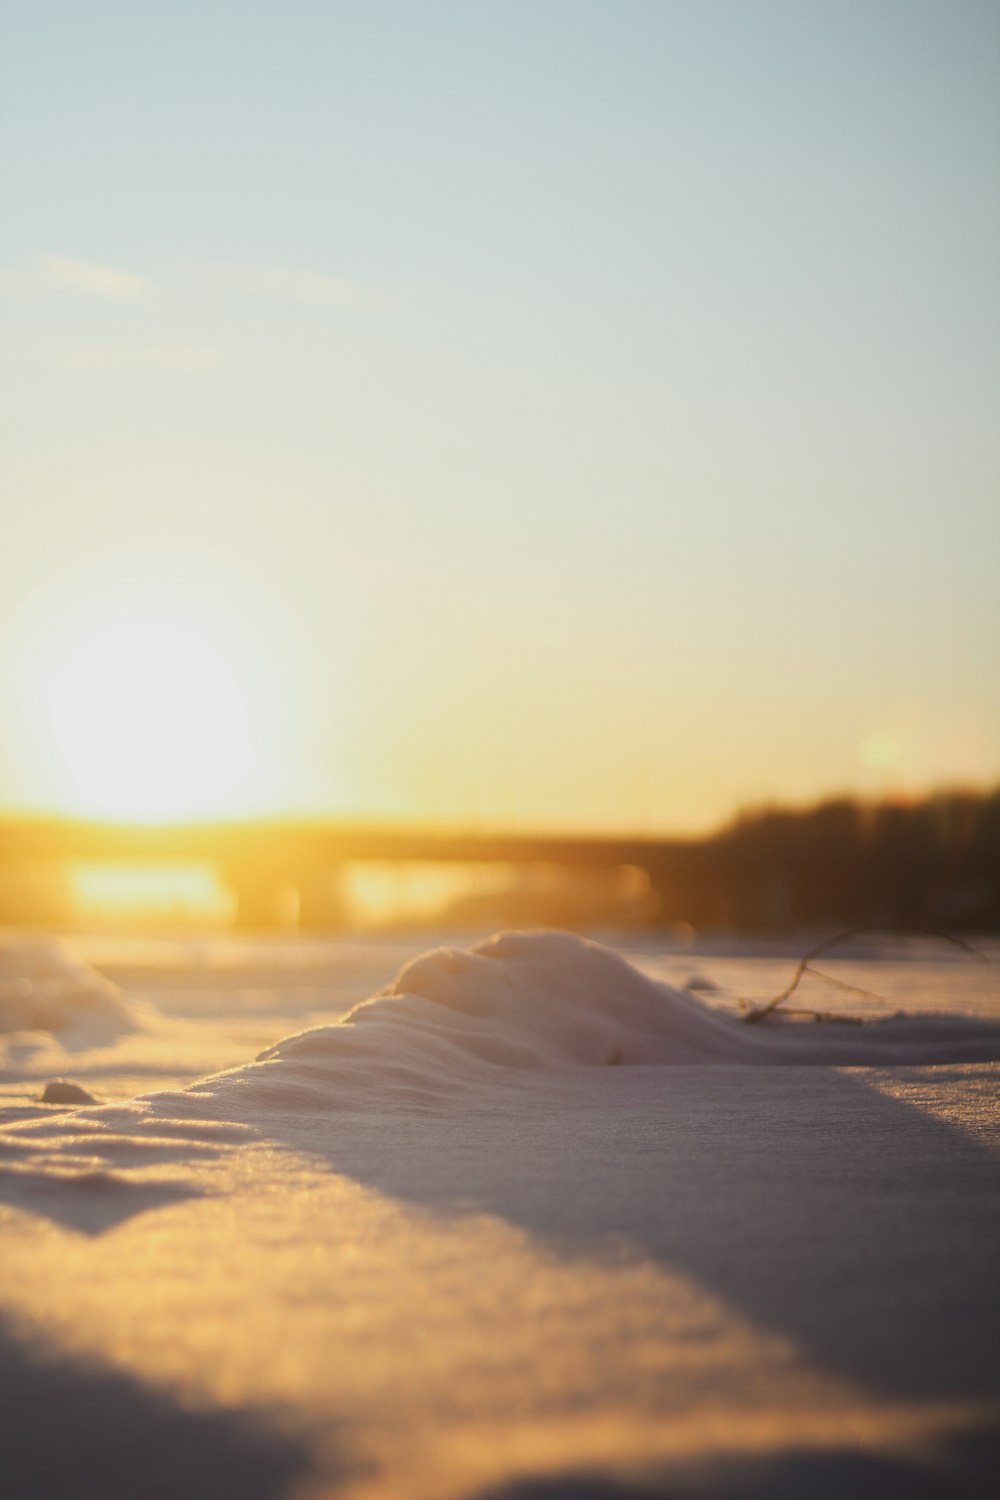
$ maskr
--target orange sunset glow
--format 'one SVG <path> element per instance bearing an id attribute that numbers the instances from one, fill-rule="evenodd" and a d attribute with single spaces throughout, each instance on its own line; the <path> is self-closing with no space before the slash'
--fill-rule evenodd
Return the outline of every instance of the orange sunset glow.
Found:
<path id="1" fill-rule="evenodd" d="M 2 0 L 0 51 L 0 1500 L 968 1500 L 995 1494 L 1000 1466 L 1000 276 L 1000 3 L 987 0 Z"/>

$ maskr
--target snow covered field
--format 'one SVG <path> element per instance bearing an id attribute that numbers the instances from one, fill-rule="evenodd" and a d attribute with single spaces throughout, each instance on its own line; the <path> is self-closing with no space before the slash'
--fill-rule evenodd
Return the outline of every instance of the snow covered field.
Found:
<path id="1" fill-rule="evenodd" d="M 987 964 L 943 945 L 860 942 L 818 965 L 865 996 L 809 978 L 794 1003 L 869 1016 L 868 1026 L 737 1020 L 739 997 L 758 1003 L 785 986 L 804 945 L 677 944 L 638 936 L 592 944 L 560 934 L 511 935 L 478 944 L 419 934 L 387 940 L 7 938 L 0 943 L 0 1396 L 4 1500 L 335 1496 L 355 1500 L 609 1500 L 618 1496 L 991 1495 L 1000 1452 L 1000 947 L 986 944 Z M 82 1106 L 41 1102 L 54 1080 L 67 1079 L 98 1102 Z"/>

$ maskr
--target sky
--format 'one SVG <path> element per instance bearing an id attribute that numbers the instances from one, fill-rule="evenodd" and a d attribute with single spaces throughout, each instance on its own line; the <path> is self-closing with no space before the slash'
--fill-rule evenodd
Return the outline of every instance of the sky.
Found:
<path id="1" fill-rule="evenodd" d="M 969 0 L 660 0 L 367 3 L 4 0 L 0 9 L 0 579 L 0 809 L 140 818 L 295 813 L 476 827 L 701 832 L 748 806 L 845 792 L 881 797 L 1000 778 L 1000 5 Z"/>

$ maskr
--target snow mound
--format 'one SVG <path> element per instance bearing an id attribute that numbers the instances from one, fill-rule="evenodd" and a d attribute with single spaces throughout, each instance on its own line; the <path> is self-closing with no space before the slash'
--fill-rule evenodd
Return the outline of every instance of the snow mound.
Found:
<path id="1" fill-rule="evenodd" d="M 885 1065 L 1000 1059 L 1000 1024 L 959 1016 L 895 1017 L 854 1026 L 814 1023 L 776 1016 L 752 1026 L 712 1008 L 695 996 L 644 976 L 617 954 L 593 942 L 563 933 L 506 933 L 470 951 L 440 948 L 408 964 L 389 988 L 355 1008 L 337 1024 L 290 1036 L 260 1055 L 256 1063 L 194 1087 L 199 1092 L 237 1091 L 248 1105 L 282 1108 L 379 1107 L 390 1102 L 427 1104 L 445 1089 L 477 1086 L 500 1077 L 597 1067 L 710 1064 Z"/>
<path id="2" fill-rule="evenodd" d="M 108 1042 L 125 1032 L 141 1029 L 138 1008 L 115 986 L 88 965 L 74 956 L 64 944 L 52 939 L 7 938 L 0 941 L 0 1036 L 21 1033 L 44 1033 L 80 1044 L 95 1045 Z"/>
<path id="3" fill-rule="evenodd" d="M 91 1092 L 73 1080 L 59 1078 L 48 1081 L 42 1093 L 41 1102 L 45 1104 L 93 1105 L 101 1102 Z"/>

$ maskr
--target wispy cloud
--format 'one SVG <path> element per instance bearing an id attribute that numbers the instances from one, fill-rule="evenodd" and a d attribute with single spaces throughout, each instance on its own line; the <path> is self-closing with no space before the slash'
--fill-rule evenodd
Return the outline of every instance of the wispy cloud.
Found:
<path id="1" fill-rule="evenodd" d="M 387 312 L 389 304 L 375 289 L 358 280 L 310 270 L 286 267 L 234 265 L 194 271 L 187 287 L 177 286 L 174 290 L 182 295 L 219 297 L 228 294 L 293 303 L 319 309 L 373 313 Z M 135 304 L 151 300 L 155 287 L 146 277 L 124 268 L 55 253 L 36 254 L 27 269 L 0 268 L 0 297 L 10 300 L 35 301 L 54 291 L 67 291 L 93 299 L 122 304 Z"/>
<path id="2" fill-rule="evenodd" d="M 314 307 L 367 312 L 385 311 L 385 301 L 370 288 L 354 280 L 299 269 L 268 267 L 242 267 L 230 269 L 226 277 L 227 286 L 236 292 L 304 304 Z"/>
<path id="3" fill-rule="evenodd" d="M 150 293 L 149 284 L 142 276 L 121 268 L 82 260 L 59 254 L 45 254 L 37 257 L 37 267 L 47 281 L 59 287 L 93 298 L 122 303 L 135 303 L 144 300 Z"/>
<path id="4" fill-rule="evenodd" d="M 58 352 L 63 368 L 84 373 L 109 373 L 155 371 L 182 374 L 197 374 L 217 370 L 229 363 L 225 350 L 215 344 L 173 342 L 131 345 L 68 345 Z"/>

